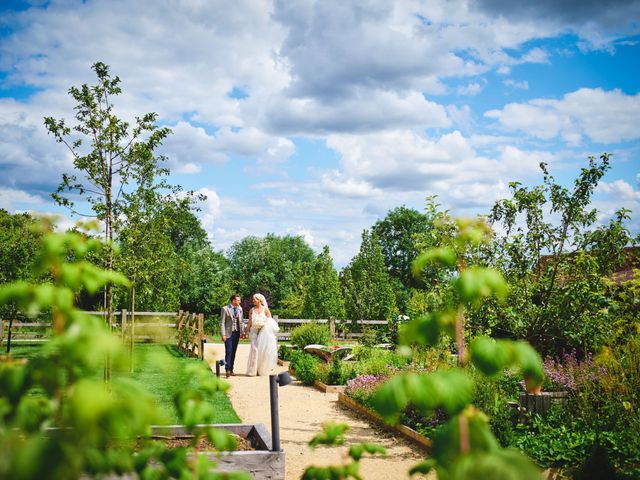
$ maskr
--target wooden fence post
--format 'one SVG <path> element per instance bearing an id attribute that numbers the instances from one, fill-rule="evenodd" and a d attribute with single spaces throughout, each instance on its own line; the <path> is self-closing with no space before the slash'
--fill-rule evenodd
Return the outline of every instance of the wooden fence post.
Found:
<path id="1" fill-rule="evenodd" d="M 203 333 L 204 324 L 204 314 L 200 313 L 198 317 L 198 347 L 199 357 L 202 361 L 204 358 L 203 338 L 204 332 Z"/>
<path id="2" fill-rule="evenodd" d="M 126 339 L 125 335 L 127 323 L 127 310 L 122 308 L 121 313 L 121 337 L 123 341 Z"/>
<path id="3" fill-rule="evenodd" d="M 335 322 L 336 321 L 335 317 L 331 316 L 330 318 L 329 316 L 329 321 L 330 335 L 331 339 L 334 339 L 336 335 Z"/>

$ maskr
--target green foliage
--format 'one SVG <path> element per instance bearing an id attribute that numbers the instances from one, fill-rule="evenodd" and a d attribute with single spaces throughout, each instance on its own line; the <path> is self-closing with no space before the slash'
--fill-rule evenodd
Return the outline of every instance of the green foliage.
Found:
<path id="1" fill-rule="evenodd" d="M 357 480 L 363 479 L 359 473 L 359 462 L 365 453 L 372 455 L 379 454 L 386 455 L 386 449 L 376 444 L 368 443 L 350 445 L 347 453 L 351 461 L 343 465 L 319 467 L 312 466 L 307 468 L 303 474 L 302 480 L 339 480 L 353 478 Z M 315 436 L 309 443 L 310 448 L 316 448 L 321 445 L 328 446 L 340 446 L 345 444 L 345 433 L 349 430 L 349 425 L 329 422 L 323 425 L 323 431 Z"/>
<path id="2" fill-rule="evenodd" d="M 328 345 L 331 340 L 329 328 L 328 324 L 322 324 L 315 322 L 309 322 L 293 329 L 291 333 L 291 343 L 296 346 L 301 350 L 308 345 L 317 344 L 324 345 Z"/>
<path id="3" fill-rule="evenodd" d="M 475 386 L 473 404 L 488 416 L 491 429 L 499 442 L 504 447 L 512 445 L 514 441 L 514 426 L 517 420 L 517 412 L 510 408 L 508 404 L 509 401 L 517 401 L 521 390 L 519 383 L 523 376 L 509 372 L 502 376 L 492 378 L 487 377 L 476 371 L 473 375 Z"/>
<path id="4" fill-rule="evenodd" d="M 21 280 L 31 280 L 35 259 L 41 243 L 42 232 L 37 221 L 27 213 L 17 214 L 11 214 L 0 208 L 0 284 Z M 14 303 L 0 306 L 0 318 L 16 318 L 17 312 Z"/>
<path id="5" fill-rule="evenodd" d="M 300 236 L 287 236 L 281 237 L 270 234 L 263 238 L 253 237 L 246 237 L 232 245 L 228 252 L 233 282 L 233 286 L 245 298 L 257 292 L 261 292 L 266 296 L 273 314 L 286 318 L 300 318 L 302 311 L 307 282 L 312 270 L 315 259 L 313 251 Z"/>
<path id="6" fill-rule="evenodd" d="M 0 286 L 0 305 L 14 301 L 21 310 L 34 314 L 44 310 L 52 311 L 55 335 L 26 363 L 8 357 L 0 363 L 0 446 L 5 455 L 0 463 L 0 477 L 29 479 L 50 478 L 79 478 L 83 473 L 96 476 L 136 471 L 141 478 L 189 477 L 193 471 L 205 471 L 210 467 L 187 457 L 185 449 L 172 450 L 143 441 L 139 456 L 132 452 L 137 438 L 148 434 L 150 424 L 159 420 L 153 399 L 129 379 L 119 379 L 107 384 L 95 379 L 106 355 L 115 366 L 124 366 L 125 359 L 119 339 L 112 336 L 102 321 L 79 312 L 73 305 L 74 295 L 83 288 L 93 294 L 111 281 L 124 285 L 128 281 L 120 274 L 99 269 L 85 259 L 90 253 L 100 253 L 102 242 L 75 233 L 45 235 L 35 265 L 36 276 L 48 271 L 51 281 L 40 285 L 19 281 Z M 226 389 L 226 385 L 200 369 L 192 375 L 201 375 L 196 392 L 183 391 L 178 399 L 178 408 L 194 436 L 194 445 L 200 435 L 208 435 L 221 448 L 231 447 L 226 434 L 205 431 L 195 426 L 210 421 L 213 406 L 209 402 L 210 394 Z"/>
<path id="7" fill-rule="evenodd" d="M 220 252 L 215 252 L 208 246 L 199 249 L 193 244 L 187 244 L 179 253 L 181 266 L 180 305 L 183 310 L 200 313 L 204 313 L 206 318 L 217 322 L 221 306 L 226 304 L 232 293 L 229 262 Z M 206 330 L 210 332 L 210 327 Z"/>
<path id="8" fill-rule="evenodd" d="M 400 355 L 396 352 L 384 349 L 359 346 L 353 349 L 356 360 L 354 367 L 355 374 L 360 375 L 387 375 L 391 372 L 399 370 L 408 365 L 410 358 Z"/>
<path id="9" fill-rule="evenodd" d="M 292 353 L 295 351 L 290 345 L 281 344 L 278 348 L 278 358 L 283 360 L 286 361 L 290 361 Z"/>
<path id="10" fill-rule="evenodd" d="M 470 321 L 485 331 L 495 330 L 528 340 L 545 354 L 558 355 L 564 348 L 574 347 L 583 352 L 596 350 L 613 339 L 611 333 L 623 336 L 629 331 L 629 323 L 621 322 L 616 313 L 615 298 L 609 294 L 605 277 L 615 271 L 625 260 L 624 247 L 635 242 L 625 225 L 629 218 L 629 211 L 622 209 L 606 224 L 597 226 L 598 212 L 591 207 L 591 197 L 599 182 L 610 167 L 610 156 L 604 153 L 598 160 L 590 156 L 588 167 L 581 170 L 571 190 L 559 185 L 550 174 L 545 164 L 540 164 L 544 177 L 543 185 L 529 189 L 516 182 L 510 184 L 512 196 L 496 203 L 491 212 L 490 221 L 501 226 L 502 235 L 498 236 L 486 256 L 487 261 L 504 273 L 512 287 L 505 305 L 470 312 Z M 618 326 L 613 333 L 608 325 L 615 322 Z"/>
<path id="11" fill-rule="evenodd" d="M 441 310 L 416 318 L 406 325 L 401 334 L 401 341 L 407 345 L 413 344 L 434 346 L 438 344 L 443 333 L 455 339 L 461 368 L 420 374 L 410 373 L 393 376 L 375 392 L 372 402 L 377 411 L 389 421 L 397 421 L 404 410 L 411 405 L 426 415 L 442 410 L 451 418 L 433 434 L 433 459 L 416 467 L 414 472 L 425 472 L 435 469 L 441 478 L 521 478 L 532 479 L 540 477 L 536 467 L 524 456 L 516 452 L 502 449 L 491 431 L 487 416 L 470 404 L 474 397 L 474 382 L 465 367 L 469 357 L 483 374 L 498 375 L 507 367 L 514 366 L 522 370 L 531 386 L 542 383 L 542 366 L 539 356 L 527 343 L 507 341 L 494 342 L 488 339 L 477 339 L 472 346 L 470 356 L 467 351 L 464 336 L 465 310 L 481 304 L 489 298 L 499 298 L 507 292 L 506 283 L 499 273 L 477 266 L 467 269 L 467 253 L 482 246 L 489 238 L 487 227 L 478 221 L 457 221 L 457 234 L 450 243 L 457 258 L 452 262 L 451 252 L 440 250 L 419 255 L 416 270 L 420 271 L 432 264 L 458 267 L 458 274 L 450 277 L 449 282 L 456 295 Z"/>
<path id="12" fill-rule="evenodd" d="M 395 310 L 395 297 L 391 286 L 391 282 L 385 266 L 381 248 L 375 235 L 365 230 L 362 235 L 362 241 L 359 252 L 341 274 L 342 287 L 346 301 L 347 316 L 354 320 L 367 319 L 374 320 L 387 319 L 391 318 Z"/>
<path id="13" fill-rule="evenodd" d="M 380 244 L 385 264 L 391 276 L 398 279 L 405 288 L 420 286 L 411 270 L 411 266 L 418 254 L 418 249 L 414 237 L 418 234 L 423 234 L 433 227 L 432 220 L 430 216 L 404 206 L 400 206 L 388 212 L 384 219 L 377 221 L 372 228 L 372 232 L 377 238 Z"/>
<path id="14" fill-rule="evenodd" d="M 204 371 L 207 382 L 211 372 L 210 367 L 204 362 L 196 362 L 192 357 L 186 356 L 174 346 L 153 344 L 138 344 L 134 351 L 136 368 L 134 373 L 129 371 L 129 361 L 124 370 L 114 369 L 114 378 L 125 377 L 143 386 L 153 397 L 158 410 L 162 415 L 162 421 L 156 420 L 157 424 L 175 425 L 180 423 L 181 418 L 176 407 L 176 395 L 185 390 L 195 390 L 200 389 L 201 373 L 193 374 L 190 369 L 197 368 Z M 227 395 L 221 390 L 208 396 L 208 402 L 214 406 L 216 415 L 211 423 L 217 424 L 240 423 L 240 420 L 234 410 Z"/>
<path id="15" fill-rule="evenodd" d="M 111 247 L 132 199 L 139 199 L 139 195 L 126 193 L 141 188 L 146 191 L 152 191 L 156 177 L 168 174 L 168 170 L 158 165 L 165 159 L 154 155 L 154 151 L 171 132 L 167 127 L 159 128 L 156 124 L 157 114 L 149 113 L 137 118 L 133 127 L 114 114 L 114 98 L 122 93 L 119 77 L 112 77 L 108 66 L 100 61 L 91 66 L 97 77 L 97 84 L 91 86 L 84 84 L 80 87 L 71 87 L 68 92 L 75 102 L 75 125 L 69 128 L 65 120 L 46 117 L 44 121 L 47 131 L 55 137 L 56 141 L 65 145 L 72 156 L 74 168 L 81 176 L 64 174 L 58 189 L 52 196 L 57 203 L 76 212 L 74 202 L 69 198 L 76 193 L 90 204 L 96 219 L 103 221 L 107 246 L 103 261 L 104 269 L 109 270 L 114 269 L 114 252 Z M 105 309 L 111 314 L 113 310 L 113 299 L 111 285 L 107 284 L 105 295 Z"/>
<path id="16" fill-rule="evenodd" d="M 322 252 L 316 258 L 305 295 L 304 306 L 302 314 L 305 318 L 314 319 L 329 319 L 331 316 L 339 319 L 344 319 L 346 314 L 338 277 L 337 273 L 333 267 L 333 263 L 328 246 L 325 246 Z"/>
<path id="17" fill-rule="evenodd" d="M 27 280 L 31 275 L 34 261 L 40 245 L 42 233 L 38 227 L 38 222 L 27 213 L 11 214 L 0 208 L 0 284 L 20 280 Z"/>
<path id="18" fill-rule="evenodd" d="M 291 353 L 290 367 L 295 373 L 296 378 L 306 385 L 312 385 L 318 378 L 318 365 L 320 364 L 320 360 L 313 356 L 304 352 L 299 351 L 295 351 Z"/>

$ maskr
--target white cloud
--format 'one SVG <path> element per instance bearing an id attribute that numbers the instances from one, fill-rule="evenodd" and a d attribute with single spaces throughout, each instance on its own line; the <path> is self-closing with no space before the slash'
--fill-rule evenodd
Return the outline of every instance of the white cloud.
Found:
<path id="1" fill-rule="evenodd" d="M 66 93 L 69 86 L 96 81 L 88 65 L 102 59 L 123 79 L 123 95 L 117 99 L 118 114 L 128 118 L 149 111 L 158 111 L 161 123 L 174 127 L 163 148 L 173 173 L 189 174 L 185 186 L 209 194 L 200 216 L 216 247 L 225 248 L 248 234 L 300 232 L 318 247 L 329 243 L 338 265 L 347 263 L 360 242 L 360 232 L 391 208 L 403 203 L 421 209 L 424 194 L 439 193 L 446 207 L 479 211 L 503 193 L 506 181 L 529 179 L 541 161 L 560 163 L 558 149 L 543 151 L 556 139 L 578 146 L 586 139 L 606 143 L 638 139 L 638 95 L 572 86 L 575 91 L 556 98 L 525 100 L 496 109 L 499 92 L 526 99 L 532 78 L 524 79 L 518 65 L 547 62 L 552 73 L 557 52 L 549 46 L 553 39 L 571 32 L 579 34 L 586 48 L 615 46 L 616 32 L 629 32 L 628 20 L 637 2 L 608 9 L 606 3 L 582 2 L 574 18 L 561 2 L 522 2 L 447 0 L 377 2 L 240 0 L 231 6 L 219 0 L 93 1 L 53 0 L 17 16 L 1 13 L 0 23 L 12 26 L 13 33 L 0 38 L 1 88 L 34 86 L 39 92 L 23 101 L 0 100 L 0 187 L 44 199 L 57 184 L 61 173 L 71 171 L 70 157 L 42 128 L 43 115 L 72 117 L 73 106 Z M 609 194 L 636 199 L 624 185 L 611 183 Z M 518 81 L 502 77 L 489 84 L 485 74 L 513 72 Z M 239 172 L 247 173 L 247 189 L 233 189 Z M 484 118 L 474 109 L 488 101 L 491 109 Z M 637 161 L 637 149 L 628 146 L 627 162 Z M 572 160 L 580 156 L 575 148 L 563 150 Z"/>
<path id="2" fill-rule="evenodd" d="M 483 87 L 480 83 L 474 82 L 458 88 L 456 92 L 460 95 L 471 95 L 469 96 L 477 95 L 481 91 Z"/>
<path id="3" fill-rule="evenodd" d="M 208 231 L 212 231 L 221 213 L 221 201 L 216 191 L 211 188 L 205 187 L 199 189 L 194 193 L 199 194 L 203 194 L 208 198 L 199 204 L 201 211 L 197 213 L 202 222 L 203 228 Z"/>
<path id="4" fill-rule="evenodd" d="M 373 188 L 368 182 L 348 177 L 348 178 L 338 171 L 333 171 L 328 173 L 323 174 L 321 179 L 322 187 L 325 189 L 327 193 L 345 197 L 356 198 L 369 198 L 381 192 Z"/>
<path id="5" fill-rule="evenodd" d="M 412 126 L 421 126 L 425 128 L 433 128 L 446 127 L 450 125 L 445 108 L 437 103 L 429 101 L 419 92 L 400 93 L 389 91 L 365 90 L 345 99 L 314 99 L 309 97 L 289 99 L 276 98 L 270 103 L 265 113 L 265 125 L 272 130 L 297 134 L 301 133 L 320 134 L 331 132 L 366 132 Z"/>
<path id="6" fill-rule="evenodd" d="M 173 134 L 166 139 L 161 150 L 169 159 L 171 168 L 180 173 L 198 173 L 202 164 L 217 165 L 225 163 L 231 155 L 236 155 L 255 158 L 260 164 L 271 165 L 285 161 L 295 152 L 295 147 L 292 141 L 286 138 L 271 136 L 254 127 L 235 129 L 224 127 L 212 135 L 207 134 L 203 128 L 194 126 L 187 122 L 181 121 L 172 128 Z"/>
<path id="7" fill-rule="evenodd" d="M 45 204 L 44 200 L 41 198 L 21 190 L 0 187 L 0 209 L 4 209 L 8 211 L 12 211 L 18 209 L 18 208 L 23 209 L 25 204 L 31 206 L 32 209 L 35 204 L 39 206 Z"/>
<path id="8" fill-rule="evenodd" d="M 453 125 L 463 131 L 463 132 L 470 131 L 474 125 L 474 121 L 472 112 L 470 107 L 467 105 L 460 107 L 453 105 L 448 105 L 446 108 L 447 113 L 452 122 Z"/>
<path id="9" fill-rule="evenodd" d="M 502 82 L 506 85 L 515 89 L 525 90 L 529 90 L 529 86 L 528 81 L 524 80 L 524 81 L 519 82 L 509 79 Z"/>
<path id="10" fill-rule="evenodd" d="M 600 192 L 610 195 L 618 199 L 623 203 L 629 201 L 636 202 L 640 202 L 640 190 L 635 189 L 632 185 L 621 179 L 619 179 L 612 182 L 600 182 L 597 188 Z"/>
<path id="11" fill-rule="evenodd" d="M 505 130 L 521 132 L 544 139 L 550 139 L 560 136 L 571 145 L 579 145 L 584 136 L 595 142 L 604 143 L 612 143 L 640 138 L 640 132 L 637 128 L 640 117 L 640 94 L 628 95 L 618 90 L 605 91 L 599 88 L 593 89 L 583 88 L 563 96 L 562 100 L 544 99 L 535 99 L 525 103 L 510 103 L 501 110 L 492 110 L 485 113 L 486 117 L 496 119 Z"/>

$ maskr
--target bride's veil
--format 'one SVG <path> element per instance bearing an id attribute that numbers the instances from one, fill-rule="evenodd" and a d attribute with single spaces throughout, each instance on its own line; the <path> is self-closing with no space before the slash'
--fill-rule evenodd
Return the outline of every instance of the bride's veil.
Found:
<path id="1" fill-rule="evenodd" d="M 258 299 L 265 308 L 268 308 L 268 304 L 266 299 L 263 294 L 257 293 L 253 295 L 255 296 L 254 297 Z"/>

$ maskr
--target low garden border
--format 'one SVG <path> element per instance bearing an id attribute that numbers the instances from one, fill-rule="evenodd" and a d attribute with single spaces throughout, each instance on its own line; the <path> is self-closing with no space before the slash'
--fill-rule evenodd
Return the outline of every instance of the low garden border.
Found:
<path id="1" fill-rule="evenodd" d="M 338 402 L 342 405 L 356 412 L 361 414 L 370 420 L 373 421 L 392 433 L 397 433 L 416 445 L 430 453 L 432 445 L 431 439 L 406 426 L 401 424 L 395 425 L 391 425 L 385 422 L 383 418 L 375 412 L 360 404 L 343 393 L 338 393 Z"/>
<path id="2" fill-rule="evenodd" d="M 285 479 L 285 454 L 282 450 L 278 452 L 272 451 L 271 435 L 267 428 L 264 424 L 217 424 L 207 426 L 226 430 L 250 441 L 255 450 L 247 451 L 217 452 L 219 451 L 199 452 L 217 463 L 214 471 L 223 472 L 231 472 L 243 470 L 248 471 L 256 479 L 263 480 Z M 152 426 L 152 435 L 179 435 L 187 433 L 183 425 L 170 425 L 168 426 Z"/>
<path id="3" fill-rule="evenodd" d="M 402 436 L 415 445 L 425 450 L 430 453 L 432 445 L 432 440 L 409 427 L 401 424 L 395 425 L 391 425 L 384 421 L 382 417 L 375 412 L 353 400 L 344 393 L 346 386 L 340 385 L 328 385 L 316 380 L 312 386 L 317 389 L 325 393 L 338 393 L 338 403 L 349 409 L 358 413 L 389 431 Z M 287 367 L 289 374 L 295 377 L 295 372 L 288 367 L 288 362 L 278 359 L 279 364 Z"/>

